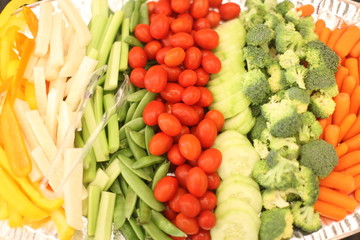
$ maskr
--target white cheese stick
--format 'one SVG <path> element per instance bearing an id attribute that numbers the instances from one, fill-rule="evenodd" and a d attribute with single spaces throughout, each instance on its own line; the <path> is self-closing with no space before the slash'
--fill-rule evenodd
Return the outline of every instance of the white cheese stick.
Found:
<path id="1" fill-rule="evenodd" d="M 48 97 L 48 101 L 46 115 L 45 123 L 51 137 L 55 144 L 56 140 L 58 120 L 59 119 L 57 119 L 59 111 L 61 99 L 59 97 L 59 92 L 57 89 L 53 88 L 49 91 Z"/>
<path id="2" fill-rule="evenodd" d="M 63 100 L 65 96 L 65 92 L 66 78 L 58 78 L 55 80 L 50 82 L 49 90 L 54 89 L 58 90 L 58 96 L 60 100 Z"/>
<path id="3" fill-rule="evenodd" d="M 39 112 L 41 116 L 46 116 L 47 102 L 46 84 L 44 68 L 42 67 L 35 67 L 34 70 L 34 84 L 36 96 L 36 101 Z"/>
<path id="4" fill-rule="evenodd" d="M 73 27 L 71 26 L 73 25 L 69 25 L 65 28 L 64 32 L 65 32 L 63 40 L 64 55 L 66 56 L 68 53 L 70 46 L 75 43 L 75 40 L 76 40 L 76 45 L 79 46 L 78 41 L 77 39 L 74 39 L 77 36 Z"/>
<path id="5" fill-rule="evenodd" d="M 36 56 L 41 57 L 45 56 L 48 51 L 49 47 L 50 39 L 51 35 L 52 19 L 51 15 L 52 15 L 54 9 L 53 8 L 52 3 L 48 2 L 41 2 L 40 5 L 40 13 L 38 25 L 38 31 L 37 36 L 35 40 L 36 43 L 34 53 Z"/>
<path id="6" fill-rule="evenodd" d="M 64 63 L 64 51 L 63 42 L 64 36 L 63 27 L 65 23 L 64 22 L 64 17 L 62 13 L 58 12 L 59 13 L 55 13 L 52 17 L 53 18 L 52 23 L 52 30 L 50 44 L 50 48 L 49 63 L 55 67 L 59 67 L 63 65 Z"/>
<path id="7" fill-rule="evenodd" d="M 72 148 L 74 143 L 75 135 L 74 129 L 69 129 L 71 125 L 73 114 L 73 113 L 68 105 L 65 101 L 60 102 L 60 106 L 58 118 L 58 122 L 57 135 L 56 145 L 59 149 L 62 143 L 68 148 Z M 67 132 L 69 135 L 66 137 Z M 66 141 L 66 143 L 63 142 Z"/>
<path id="8" fill-rule="evenodd" d="M 59 74 L 60 77 L 70 77 L 74 75 L 78 69 L 82 61 L 86 54 L 86 48 L 84 47 L 80 47 L 78 43 L 78 37 L 74 34 L 66 56 L 64 65 L 61 68 Z"/>

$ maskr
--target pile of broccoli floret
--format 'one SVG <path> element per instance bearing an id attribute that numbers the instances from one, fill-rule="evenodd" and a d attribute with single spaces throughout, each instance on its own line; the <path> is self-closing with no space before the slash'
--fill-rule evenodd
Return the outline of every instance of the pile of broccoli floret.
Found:
<path id="1" fill-rule="evenodd" d="M 261 187 L 262 193 L 264 210 L 261 215 L 260 239 L 273 240 L 289 239 L 293 233 L 293 225 L 306 232 L 313 232 L 321 228 L 321 222 L 319 214 L 315 211 L 313 205 L 317 200 L 319 192 L 319 179 L 327 176 L 339 162 L 334 147 L 319 138 L 322 133 L 322 128 L 317 119 L 330 117 L 335 108 L 335 103 L 332 98 L 338 94 L 335 76 L 340 60 L 336 53 L 319 40 L 314 31 L 315 27 L 312 16 L 304 17 L 294 9 L 294 4 L 287 0 L 280 3 L 275 0 L 247 0 L 247 10 L 242 13 L 240 18 L 246 29 L 246 44 L 243 50 L 247 71 L 244 76 L 243 87 L 244 94 L 250 99 L 252 112 L 256 120 L 254 127 L 248 135 L 261 159 L 257 162 L 253 171 L 253 177 Z"/>

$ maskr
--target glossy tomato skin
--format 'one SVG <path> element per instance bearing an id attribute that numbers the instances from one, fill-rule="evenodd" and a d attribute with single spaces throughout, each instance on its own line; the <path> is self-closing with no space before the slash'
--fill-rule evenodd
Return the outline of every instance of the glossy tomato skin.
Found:
<path id="1" fill-rule="evenodd" d="M 181 213 L 179 213 L 176 218 L 175 221 L 175 225 L 181 230 L 187 234 L 192 235 L 198 233 L 199 230 L 199 226 L 197 220 L 194 218 L 190 218 Z"/>
<path id="2" fill-rule="evenodd" d="M 134 31 L 135 37 L 140 41 L 146 43 L 151 42 L 149 41 L 153 40 L 153 39 L 150 33 L 150 26 L 146 24 L 139 24 L 135 27 Z"/>
<path id="3" fill-rule="evenodd" d="M 162 212 L 165 217 L 170 220 L 174 220 L 176 218 L 177 214 L 176 212 L 171 209 L 169 205 L 166 205 L 166 209 Z"/>
<path id="4" fill-rule="evenodd" d="M 180 65 L 184 61 L 185 57 L 185 51 L 180 47 L 174 47 L 166 52 L 164 59 L 164 63 L 168 66 L 170 67 L 174 67 Z"/>
<path id="5" fill-rule="evenodd" d="M 170 136 L 174 136 L 178 135 L 181 131 L 182 126 L 180 122 L 174 115 L 167 113 L 161 113 L 158 118 L 158 124 L 160 129 L 166 134 Z"/>
<path id="6" fill-rule="evenodd" d="M 184 13 L 188 10 L 189 10 L 191 3 L 191 1 L 189 0 L 172 0 L 171 3 L 171 7 L 174 12 L 179 13 Z"/>
<path id="7" fill-rule="evenodd" d="M 170 16 L 172 13 L 172 11 L 169 1 L 165 0 L 161 0 L 157 2 L 156 2 L 154 10 L 155 15 L 156 14 L 163 14 L 167 16 Z"/>
<path id="8" fill-rule="evenodd" d="M 238 17 L 241 11 L 241 9 L 239 5 L 235 3 L 228 2 L 223 4 L 219 7 L 219 12 L 223 20 L 230 20 L 235 18 Z"/>
<path id="9" fill-rule="evenodd" d="M 194 40 L 192 36 L 188 33 L 183 32 L 180 32 L 173 34 L 170 39 L 170 43 L 172 47 L 179 47 L 185 50 L 194 45 Z"/>
<path id="10" fill-rule="evenodd" d="M 200 121 L 196 129 L 195 135 L 196 135 L 200 142 L 202 147 L 205 148 L 210 148 L 214 143 L 217 136 L 217 129 L 215 123 L 209 119 L 204 119 Z M 215 153 L 215 149 L 214 151 L 210 151 L 211 153 Z"/>
<path id="11" fill-rule="evenodd" d="M 184 163 L 185 163 L 186 159 L 181 155 L 178 144 L 174 144 L 169 150 L 167 153 L 167 156 L 170 162 L 175 165 L 180 165 Z"/>
<path id="12" fill-rule="evenodd" d="M 197 103 L 199 101 L 201 94 L 200 89 L 199 91 L 198 87 L 192 86 L 186 87 L 182 94 L 182 100 L 185 104 L 189 105 L 193 105 Z"/>
<path id="13" fill-rule="evenodd" d="M 211 211 L 211 210 L 215 209 L 217 203 L 217 199 L 216 194 L 210 191 L 206 191 L 206 192 L 203 196 L 199 197 L 200 207 L 201 205 L 201 210 L 207 210 Z"/>
<path id="14" fill-rule="evenodd" d="M 163 64 L 161 65 L 163 69 L 167 72 L 168 80 L 170 82 L 177 82 L 180 74 L 182 71 L 182 69 L 178 66 L 174 67 L 170 67 L 165 64 Z"/>
<path id="15" fill-rule="evenodd" d="M 141 88 L 145 88 L 144 80 L 146 72 L 147 71 L 143 68 L 136 68 L 131 71 L 130 78 L 131 83 L 137 87 Z"/>
<path id="16" fill-rule="evenodd" d="M 208 20 L 210 24 L 211 28 L 213 28 L 217 27 L 220 23 L 221 19 L 221 15 L 217 12 L 212 10 L 210 10 L 206 17 Z"/>
<path id="17" fill-rule="evenodd" d="M 165 70 L 159 65 L 155 65 L 151 67 L 150 67 L 146 73 L 145 76 L 144 80 L 145 86 L 148 91 L 156 93 L 160 93 L 165 87 L 167 83 L 167 74 Z"/>
<path id="18" fill-rule="evenodd" d="M 189 126 L 193 126 L 197 124 L 199 121 L 199 117 L 196 111 L 192 107 L 182 103 L 175 103 L 173 106 L 172 110 L 172 114 L 177 117 L 182 124 L 183 125 Z"/>
<path id="19" fill-rule="evenodd" d="M 181 213 L 188 217 L 195 217 L 200 213 L 201 209 L 200 203 L 198 199 L 193 195 L 188 193 L 186 193 L 179 197 L 178 202 L 179 208 Z"/>
<path id="20" fill-rule="evenodd" d="M 192 167 L 190 165 L 186 164 L 181 164 L 183 165 L 179 165 L 175 170 L 175 175 L 180 185 L 181 186 L 185 188 L 186 188 L 186 180 L 188 173 Z"/>
<path id="21" fill-rule="evenodd" d="M 178 189 L 178 182 L 176 178 L 174 177 L 168 176 L 166 176 L 159 180 L 154 189 L 154 195 L 157 200 L 161 202 L 166 202 L 170 200 L 170 199 L 174 197 Z"/>
<path id="22" fill-rule="evenodd" d="M 202 66 L 205 71 L 211 74 L 213 74 L 218 73 L 221 69 L 221 61 L 214 55 L 205 55 L 207 56 L 203 56 L 202 61 Z"/>
<path id="23" fill-rule="evenodd" d="M 148 3 L 147 1 L 147 6 L 149 14 L 150 15 L 154 13 L 154 11 L 156 3 L 155 1 L 149 1 Z"/>
<path id="24" fill-rule="evenodd" d="M 198 217 L 198 222 L 200 227 L 205 230 L 209 230 L 213 228 L 215 226 L 216 222 L 216 217 L 214 213 L 210 211 L 206 210 L 206 211 L 201 212 L 199 216 Z"/>
<path id="25" fill-rule="evenodd" d="M 155 57 L 158 63 L 161 64 L 165 64 L 165 61 L 164 61 L 167 51 L 168 51 L 172 48 L 170 47 L 164 47 L 160 49 L 159 49 L 156 54 L 156 57 Z"/>
<path id="26" fill-rule="evenodd" d="M 217 172 L 213 173 L 207 174 L 208 180 L 208 189 L 213 190 L 217 189 L 219 186 L 221 182 L 220 178 Z"/>
<path id="27" fill-rule="evenodd" d="M 193 167 L 188 173 L 186 179 L 186 184 L 188 191 L 192 194 L 197 197 L 199 197 L 203 196 L 206 192 L 208 187 L 208 183 L 207 176 L 205 173 L 201 168 L 197 167 Z"/>
<path id="28" fill-rule="evenodd" d="M 165 87 L 163 91 L 160 92 L 161 97 L 166 101 L 170 103 L 177 103 L 181 101 L 181 97 L 184 90 L 184 88 L 178 84 L 177 83 L 169 82 Z"/>
<path id="29" fill-rule="evenodd" d="M 156 59 L 156 54 L 162 47 L 161 43 L 158 41 L 154 40 L 149 42 L 144 46 L 144 51 L 146 52 L 147 58 L 148 60 L 152 60 Z"/>
<path id="30" fill-rule="evenodd" d="M 209 0 L 209 6 L 215 8 L 221 7 L 219 6 L 222 4 L 222 0 Z"/>
<path id="31" fill-rule="evenodd" d="M 203 87 L 199 87 L 201 94 L 199 101 L 198 100 L 197 105 L 201 106 L 202 107 L 207 107 L 211 105 L 213 101 L 213 96 L 212 94 L 207 88 Z"/>
<path id="32" fill-rule="evenodd" d="M 212 173 L 216 172 L 220 165 L 222 161 L 222 152 L 215 148 L 210 148 L 203 151 L 198 160 L 198 166 L 202 169 L 207 173 Z"/>
<path id="33" fill-rule="evenodd" d="M 183 125 L 182 128 L 182 129 L 179 135 L 178 135 L 173 138 L 174 139 L 174 143 L 178 143 L 179 140 L 181 136 L 185 134 L 190 133 L 190 131 L 188 127 Z"/>
<path id="34" fill-rule="evenodd" d="M 197 234 L 191 236 L 191 239 L 194 240 L 211 240 L 211 237 L 210 232 L 202 229 L 201 228 Z"/>
<path id="35" fill-rule="evenodd" d="M 204 117 L 204 108 L 197 105 L 194 105 L 192 106 L 193 108 L 197 113 L 199 117 L 199 121 L 201 121 Z M 195 135 L 195 132 L 194 133 Z"/>
<path id="36" fill-rule="evenodd" d="M 146 66 L 147 60 L 147 56 L 145 50 L 140 47 L 134 46 L 129 52 L 128 61 L 131 68 L 142 68 Z"/>
<path id="37" fill-rule="evenodd" d="M 197 83 L 196 81 L 195 85 L 200 86 L 205 86 L 208 82 L 210 77 L 209 73 L 208 73 L 202 68 L 200 67 L 195 70 L 195 71 L 197 75 Z"/>
<path id="38" fill-rule="evenodd" d="M 152 155 L 160 156 L 161 155 L 166 153 L 171 147 L 173 143 L 173 138 L 168 135 L 162 132 L 157 132 L 151 139 L 149 145 L 149 150 Z"/>
<path id="39" fill-rule="evenodd" d="M 180 213 L 179 199 L 182 195 L 187 194 L 187 191 L 183 188 L 179 187 L 177 190 L 177 191 L 173 198 L 170 199 L 168 204 L 171 210 L 173 210 L 173 211 L 178 213 L 179 211 Z"/>
<path id="40" fill-rule="evenodd" d="M 179 76 L 178 81 L 181 86 L 186 87 L 193 86 L 197 81 L 197 75 L 195 71 L 190 69 L 186 69 L 181 72 Z"/>
<path id="41" fill-rule="evenodd" d="M 185 13 L 184 14 L 180 14 L 171 24 L 171 30 L 173 33 L 177 33 L 182 32 L 189 33 L 192 31 L 193 19 L 189 14 Z"/>
<path id="42" fill-rule="evenodd" d="M 197 19 L 194 23 L 193 29 L 196 31 L 200 30 L 201 29 L 207 29 L 211 28 L 211 26 L 210 21 L 206 18 L 201 18 Z"/>
<path id="43" fill-rule="evenodd" d="M 208 12 L 209 8 L 209 4 L 208 0 L 194 0 L 190 8 L 190 13 L 193 17 L 197 19 L 197 18 L 201 18 L 206 16 Z"/>
<path id="44" fill-rule="evenodd" d="M 207 50 L 211 50 L 216 48 L 218 46 L 219 42 L 219 37 L 218 33 L 214 30 L 212 29 L 207 28 L 203 29 L 197 30 L 194 36 L 195 43 L 202 48 Z"/>
<path id="45" fill-rule="evenodd" d="M 187 49 L 185 54 L 184 65 L 186 68 L 187 69 L 194 70 L 200 67 L 202 62 L 202 54 L 199 48 L 195 47 L 191 47 Z"/>
<path id="46" fill-rule="evenodd" d="M 168 35 L 169 31 L 170 25 L 168 17 L 164 14 L 156 14 L 152 19 L 150 25 L 150 33 L 153 38 L 158 39 L 162 39 L 166 37 Z"/>
<path id="47" fill-rule="evenodd" d="M 222 113 L 219 111 L 214 109 L 209 111 L 205 114 L 205 118 L 212 120 L 215 124 L 217 128 L 217 129 L 219 132 L 222 128 L 224 124 L 224 117 Z"/>
<path id="48" fill-rule="evenodd" d="M 181 153 L 184 157 L 190 161 L 196 161 L 200 155 L 201 153 L 201 145 L 199 140 L 195 135 L 191 134 L 184 134 L 184 135 L 180 137 L 178 144 L 179 144 L 179 149 Z"/>
<path id="49" fill-rule="evenodd" d="M 142 116 L 145 124 L 149 125 L 150 126 L 154 126 L 158 124 L 158 116 L 166 111 L 165 104 L 160 101 L 154 100 L 149 103 L 148 103 L 144 109 Z"/>

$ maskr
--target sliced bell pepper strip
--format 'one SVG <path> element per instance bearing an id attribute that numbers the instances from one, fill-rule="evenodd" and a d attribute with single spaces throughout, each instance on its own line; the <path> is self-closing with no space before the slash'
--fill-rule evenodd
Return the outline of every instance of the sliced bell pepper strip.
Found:
<path id="1" fill-rule="evenodd" d="M 9 217 L 8 206 L 6 201 L 1 198 L 0 199 L 0 220 L 4 220 L 8 218 Z"/>
<path id="2" fill-rule="evenodd" d="M 58 233 L 60 240 L 70 240 L 74 234 L 75 232 L 75 230 L 69 226 L 66 222 L 66 219 L 64 210 L 61 208 L 58 209 L 58 210 L 51 212 L 51 217 L 52 219 L 55 223 Z"/>
<path id="3" fill-rule="evenodd" d="M 38 30 L 38 19 L 36 15 L 34 13 L 30 8 L 25 6 L 26 7 L 23 7 L 22 11 L 24 15 L 26 22 L 34 38 L 36 38 Z"/>
<path id="4" fill-rule="evenodd" d="M 8 223 L 11 228 L 22 227 L 23 225 L 23 218 L 20 213 L 16 210 L 8 206 L 9 208 L 9 214 Z"/>
<path id="5" fill-rule="evenodd" d="M 31 4 L 36 2 L 36 0 L 13 0 L 9 2 L 3 10 L 0 15 L 0 28 L 4 26 L 12 14 L 18 9 L 22 6 L 27 4 Z"/>

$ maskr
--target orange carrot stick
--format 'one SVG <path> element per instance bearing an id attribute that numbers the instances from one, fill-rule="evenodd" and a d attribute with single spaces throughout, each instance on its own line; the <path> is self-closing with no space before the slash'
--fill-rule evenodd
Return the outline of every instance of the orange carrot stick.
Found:
<path id="1" fill-rule="evenodd" d="M 335 110 L 333 114 L 333 124 L 338 125 L 342 122 L 345 117 L 349 114 L 350 102 L 350 98 L 349 94 L 345 93 L 339 93 L 334 99 L 334 100 L 336 104 Z"/>
<path id="2" fill-rule="evenodd" d="M 360 201 L 360 188 L 356 190 L 354 194 L 356 200 L 359 201 Z"/>
<path id="3" fill-rule="evenodd" d="M 353 176 L 344 172 L 339 172 L 333 171 L 325 178 L 319 180 L 320 186 L 326 187 L 342 191 L 343 192 L 347 192 L 349 193 L 355 190 L 355 181 Z"/>
<path id="4" fill-rule="evenodd" d="M 336 171 L 341 171 L 346 169 L 360 162 L 360 150 L 357 150 L 349 152 L 346 154 L 339 158 L 339 160 L 338 165 L 333 169 Z"/>
<path id="5" fill-rule="evenodd" d="M 346 77 L 345 78 L 342 85 L 340 92 L 347 93 L 351 96 L 351 95 L 353 91 L 357 85 L 357 82 L 354 76 L 350 75 Z"/>
<path id="6" fill-rule="evenodd" d="M 320 136 L 319 135 L 319 139 L 323 139 L 323 135 L 325 128 L 327 125 L 327 119 L 320 119 L 318 120 L 322 128 L 322 132 Z"/>
<path id="7" fill-rule="evenodd" d="M 341 142 L 344 137 L 348 132 L 351 128 L 355 122 L 357 117 L 356 114 L 348 114 L 340 124 L 339 127 L 340 127 L 340 131 L 339 138 L 338 142 Z"/>
<path id="8" fill-rule="evenodd" d="M 355 190 L 359 189 L 360 187 L 360 174 L 354 177 L 355 186 Z"/>
<path id="9" fill-rule="evenodd" d="M 324 131 L 324 134 L 323 139 L 327 142 L 335 147 L 337 146 L 340 132 L 340 127 L 338 125 L 334 125 L 330 124 L 332 125 L 327 125 Z"/>
<path id="10" fill-rule="evenodd" d="M 333 50 L 336 43 L 345 30 L 346 28 L 347 27 L 343 27 L 341 28 L 337 28 L 333 30 L 331 34 L 327 43 L 328 47 Z"/>
<path id="11" fill-rule="evenodd" d="M 356 86 L 354 90 L 351 95 L 350 100 L 350 106 L 349 113 L 351 114 L 355 114 L 359 111 L 360 103 L 360 86 Z"/>
<path id="12" fill-rule="evenodd" d="M 325 44 L 327 44 L 327 43 L 329 39 L 331 34 L 331 30 L 328 28 L 326 27 L 325 26 L 319 36 L 319 40 Z"/>
<path id="13" fill-rule="evenodd" d="M 327 121 L 327 125 L 329 125 L 333 123 L 333 114 L 332 114 L 326 119 Z"/>
<path id="14" fill-rule="evenodd" d="M 360 39 L 351 50 L 349 54 L 351 57 L 356 57 L 360 56 Z"/>
<path id="15" fill-rule="evenodd" d="M 319 189 L 319 193 L 318 200 L 323 201 L 334 205 L 345 209 L 346 210 L 350 212 L 354 211 L 357 205 L 356 200 L 351 197 L 339 192 L 329 188 L 320 186 Z"/>
<path id="16" fill-rule="evenodd" d="M 323 201 L 318 200 L 314 205 L 315 210 L 322 216 L 334 220 L 339 221 L 343 219 L 347 216 L 347 211 L 344 209 L 336 206 L 332 204 L 327 203 Z"/>
<path id="17" fill-rule="evenodd" d="M 359 150 L 360 148 L 360 134 L 359 134 L 355 136 L 350 139 L 349 139 L 344 142 L 349 146 L 349 150 L 348 151 L 350 152 L 355 150 Z"/>
<path id="18" fill-rule="evenodd" d="M 343 88 L 342 87 L 343 82 L 345 78 L 345 77 L 349 75 L 349 71 L 346 67 L 342 66 L 339 66 L 335 76 L 336 78 L 336 82 L 338 86 L 339 89 Z"/>
<path id="19" fill-rule="evenodd" d="M 322 31 L 326 26 L 325 21 L 321 19 L 318 19 L 315 24 L 315 32 L 319 37 Z"/>
<path id="20" fill-rule="evenodd" d="M 337 145 L 335 149 L 338 157 L 340 157 L 344 155 L 348 152 L 348 145 L 346 143 L 342 143 L 338 145 L 338 147 Z"/>
<path id="21" fill-rule="evenodd" d="M 360 133 L 360 117 L 359 114 L 355 122 L 351 128 L 348 132 L 344 137 L 343 140 L 345 140 L 345 141 L 350 139 Z"/>
<path id="22" fill-rule="evenodd" d="M 357 58 L 347 58 L 345 61 L 345 68 L 346 66 L 349 70 L 349 75 L 353 76 L 355 79 L 358 86 L 359 84 L 359 73 L 358 62 Z"/>
<path id="23" fill-rule="evenodd" d="M 356 164 L 344 170 L 343 172 L 350 175 L 354 177 L 360 174 L 360 163 Z"/>
<path id="24" fill-rule="evenodd" d="M 357 26 L 353 25 L 351 26 L 349 26 L 340 37 L 336 43 L 334 47 L 334 51 L 342 58 L 348 55 L 350 51 L 354 46 L 360 38 L 360 30 Z"/>
<path id="25" fill-rule="evenodd" d="M 305 4 L 307 5 L 304 5 L 300 7 L 296 8 L 296 11 L 300 12 L 301 10 L 301 16 L 304 17 L 309 16 L 313 14 L 315 10 L 313 6 L 314 5 L 309 4 Z"/>

